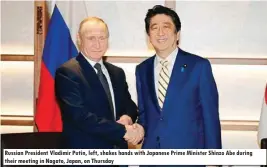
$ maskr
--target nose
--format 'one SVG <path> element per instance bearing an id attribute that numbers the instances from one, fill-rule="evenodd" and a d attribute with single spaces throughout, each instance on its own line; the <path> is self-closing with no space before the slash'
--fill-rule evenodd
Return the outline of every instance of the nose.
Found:
<path id="1" fill-rule="evenodd" d="M 164 35 L 164 33 L 163 28 L 160 27 L 158 31 L 158 35 L 160 36 Z"/>
<path id="2" fill-rule="evenodd" d="M 96 39 L 95 42 L 95 46 L 94 44 L 95 48 L 98 48 L 96 49 L 100 48 L 100 44 L 99 39 Z"/>

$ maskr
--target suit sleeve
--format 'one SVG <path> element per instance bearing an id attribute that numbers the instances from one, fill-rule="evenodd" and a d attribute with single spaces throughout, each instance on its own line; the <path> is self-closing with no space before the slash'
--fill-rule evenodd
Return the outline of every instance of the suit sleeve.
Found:
<path id="1" fill-rule="evenodd" d="M 219 101 L 217 88 L 212 72 L 211 66 L 209 61 L 207 60 L 206 60 L 202 62 L 202 67 L 200 79 L 200 99 L 203 111 L 204 124 L 205 142 L 205 148 L 210 149 L 218 149 L 222 148 L 221 137 L 221 129 L 219 115 Z"/>
<path id="2" fill-rule="evenodd" d="M 145 117 L 144 110 L 143 97 L 142 93 L 141 84 L 139 73 L 139 69 L 137 65 L 136 70 L 136 85 L 137 95 L 138 107 L 138 111 L 139 115 L 138 116 L 138 120 L 137 122 L 141 125 L 142 125 L 145 130 L 146 130 L 145 123 Z"/>
<path id="3" fill-rule="evenodd" d="M 137 107 L 136 105 L 131 98 L 131 96 L 128 89 L 128 85 L 126 81 L 126 77 L 124 72 L 121 68 L 123 79 L 123 89 L 124 87 L 123 91 L 124 93 L 122 94 L 124 95 L 123 98 L 124 111 L 123 109 L 124 114 L 129 116 L 132 120 L 134 124 L 137 118 Z"/>
<path id="4" fill-rule="evenodd" d="M 81 82 L 79 77 L 70 70 L 66 68 L 60 68 L 56 73 L 55 80 L 56 98 L 57 96 L 62 113 L 62 117 L 64 120 L 68 120 L 73 123 L 74 126 L 78 128 L 82 131 L 88 134 L 88 136 L 93 135 L 100 136 L 115 143 L 120 143 L 123 139 L 124 134 L 125 136 L 126 131 L 124 126 L 113 121 L 104 118 L 96 116 L 96 112 L 90 111 L 86 108 L 84 100 L 82 96 L 82 89 L 80 85 Z"/>

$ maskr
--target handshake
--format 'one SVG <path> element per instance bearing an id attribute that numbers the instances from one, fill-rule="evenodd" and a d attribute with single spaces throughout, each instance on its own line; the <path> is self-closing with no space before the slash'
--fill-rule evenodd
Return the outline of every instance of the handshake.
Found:
<path id="1" fill-rule="evenodd" d="M 134 123 L 134 125 L 130 117 L 126 115 L 124 115 L 120 117 L 120 119 L 116 122 L 125 126 L 126 130 L 126 134 L 124 135 L 124 139 L 128 142 L 129 142 L 134 145 L 136 145 L 141 141 L 143 140 L 144 136 L 144 129 L 140 124 Z"/>

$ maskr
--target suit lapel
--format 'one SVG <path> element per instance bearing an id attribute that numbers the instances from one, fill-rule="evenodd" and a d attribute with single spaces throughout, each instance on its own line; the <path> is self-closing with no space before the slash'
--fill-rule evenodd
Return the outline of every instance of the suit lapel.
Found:
<path id="1" fill-rule="evenodd" d="M 93 88 L 92 91 L 97 93 L 95 95 L 99 97 L 104 98 L 108 105 L 108 100 L 106 94 L 98 77 L 94 69 L 91 65 L 84 57 L 81 53 L 77 56 L 77 61 L 79 62 L 83 76 L 84 76 L 89 86 L 89 88 Z"/>
<path id="2" fill-rule="evenodd" d="M 153 57 L 148 64 L 147 77 L 148 88 L 149 88 L 152 99 L 152 100 L 154 103 L 156 107 L 158 113 L 160 113 L 160 108 L 158 102 L 157 94 L 156 93 L 155 86 L 154 71 L 155 71 L 154 68 L 154 64 L 155 56 L 153 56 Z"/>
<path id="3" fill-rule="evenodd" d="M 118 87 L 115 86 L 119 86 L 116 83 L 116 79 L 114 70 L 110 67 L 112 66 L 109 66 L 109 64 L 105 62 L 103 62 L 105 66 L 108 71 L 112 85 L 114 96 L 115 102 L 115 106 L 116 112 L 115 110 L 116 116 L 116 120 L 120 119 L 117 117 L 119 117 L 117 111 L 120 111 L 118 110 L 119 106 L 119 102 L 118 93 L 119 93 L 118 91 Z"/>
<path id="4" fill-rule="evenodd" d="M 183 88 L 183 82 L 185 77 L 187 73 L 185 65 L 189 65 L 186 62 L 185 53 L 183 50 L 179 49 L 174 65 L 170 79 L 170 81 L 167 90 L 163 107 L 163 111 L 168 106 L 170 102 L 169 100 L 173 100 L 177 95 L 177 91 Z"/>
<path id="5" fill-rule="evenodd" d="M 77 56 L 77 61 L 79 62 L 83 75 L 87 81 L 89 85 L 93 86 L 99 89 L 101 85 L 98 84 L 101 84 L 94 69 L 88 61 L 80 54 Z"/>

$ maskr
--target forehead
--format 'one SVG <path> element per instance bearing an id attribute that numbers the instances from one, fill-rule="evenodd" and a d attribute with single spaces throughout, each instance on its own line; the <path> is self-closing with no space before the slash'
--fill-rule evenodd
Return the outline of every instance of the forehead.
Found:
<path id="1" fill-rule="evenodd" d="M 84 23 L 81 28 L 81 32 L 82 34 L 97 35 L 104 35 L 102 34 L 106 35 L 107 34 L 107 30 L 105 24 L 101 22 L 95 22 L 89 21 L 85 23 Z"/>
<path id="2" fill-rule="evenodd" d="M 174 24 L 170 16 L 163 14 L 158 14 L 152 17 L 150 23 L 150 27 L 151 25 L 160 24 L 169 24 L 174 25 Z"/>

